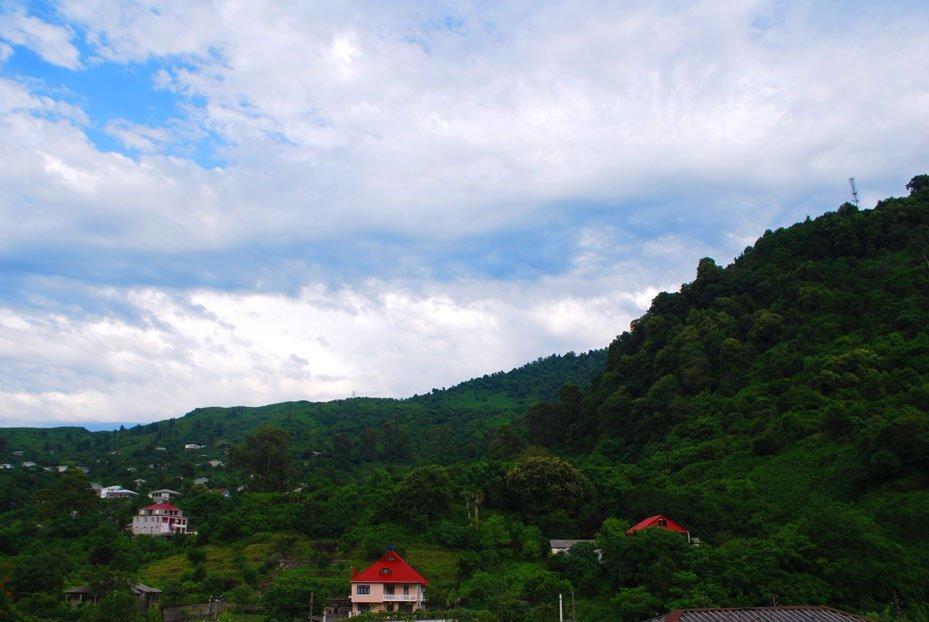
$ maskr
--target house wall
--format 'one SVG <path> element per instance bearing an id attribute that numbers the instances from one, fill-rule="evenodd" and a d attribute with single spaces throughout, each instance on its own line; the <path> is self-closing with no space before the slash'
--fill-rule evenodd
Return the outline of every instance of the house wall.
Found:
<path id="1" fill-rule="evenodd" d="M 384 599 L 384 588 L 383 584 L 359 584 L 351 583 L 351 598 L 353 603 L 381 603 Z M 370 594 L 366 595 L 359 595 L 357 592 L 357 585 L 370 585 Z"/>

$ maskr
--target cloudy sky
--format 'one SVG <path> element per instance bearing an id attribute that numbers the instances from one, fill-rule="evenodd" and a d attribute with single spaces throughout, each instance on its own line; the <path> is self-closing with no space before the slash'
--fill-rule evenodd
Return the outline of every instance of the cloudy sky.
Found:
<path id="1" fill-rule="evenodd" d="M 804 2 L 749 0 L 586 2 L 265 2 L 261 0 L 68 0 L 32 3 L 0 0 L 0 425 L 139 422 L 179 415 L 195 407 L 365 395 L 406 396 L 559 352 L 604 346 L 646 308 L 655 292 L 689 281 L 703 255 L 726 264 L 765 230 L 833 209 L 848 197 L 847 177 L 858 177 L 866 207 L 883 196 L 903 194 L 908 178 L 929 168 L 929 8 L 924 2 Z"/>

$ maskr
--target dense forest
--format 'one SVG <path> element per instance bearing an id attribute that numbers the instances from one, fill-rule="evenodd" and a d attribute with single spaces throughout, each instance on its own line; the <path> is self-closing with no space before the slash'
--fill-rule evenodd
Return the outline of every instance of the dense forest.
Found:
<path id="1" fill-rule="evenodd" d="M 375 559 L 390 543 L 431 580 L 426 601 L 432 610 L 455 610 L 458 619 L 520 621 L 553 619 L 558 594 L 574 594 L 578 620 L 639 620 L 676 607 L 821 603 L 885 619 L 929 620 L 929 336 L 929 175 L 911 179 L 908 197 L 887 199 L 867 211 L 846 203 L 835 212 L 765 234 L 726 268 L 702 258 L 694 281 L 655 298 L 649 310 L 601 352 L 549 357 L 520 368 L 404 400 L 353 399 L 323 404 L 291 403 L 257 408 L 199 409 L 179 419 L 97 434 L 78 428 L 0 430 L 0 460 L 15 466 L 0 472 L 0 621 L 139 619 L 125 588 L 135 580 L 161 588 L 162 606 L 218 600 L 261 607 L 268 620 L 306 619 L 309 592 L 319 607 L 327 596 L 347 596 L 350 569 Z M 89 480 L 145 491 L 168 486 L 184 493 L 178 502 L 197 534 L 168 540 L 128 536 L 124 527 L 143 500 L 100 500 L 92 494 Z M 630 524 L 660 512 L 685 525 L 697 541 L 658 528 L 625 535 Z M 71 608 L 60 600 L 63 588 L 89 583 L 106 596 L 100 606 Z M 553 557 L 547 543 L 552 537 L 594 540 Z"/>

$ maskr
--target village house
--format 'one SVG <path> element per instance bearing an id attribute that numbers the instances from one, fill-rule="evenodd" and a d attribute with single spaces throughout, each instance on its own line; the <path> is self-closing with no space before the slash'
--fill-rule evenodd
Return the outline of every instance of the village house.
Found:
<path id="1" fill-rule="evenodd" d="M 549 539 L 550 549 L 551 555 L 565 554 L 569 554 L 572 547 L 577 544 L 582 543 L 587 543 L 595 545 L 595 541 L 588 539 Z M 602 560 L 602 550 L 598 549 L 594 549 L 598 559 Z"/>
<path id="2" fill-rule="evenodd" d="M 188 520 L 180 509 L 169 503 L 155 503 L 139 509 L 137 516 L 133 517 L 131 528 L 133 535 L 169 536 L 176 534 L 187 534 Z"/>
<path id="3" fill-rule="evenodd" d="M 34 468 L 36 465 L 36 463 L 31 461 L 26 461 L 22 462 L 21 466 L 25 468 Z"/>
<path id="4" fill-rule="evenodd" d="M 24 455 L 24 452 L 21 450 L 16 450 L 12 452 L 13 456 L 15 456 L 20 457 Z"/>
<path id="5" fill-rule="evenodd" d="M 0 464 L 0 469 L 9 470 L 9 469 L 13 469 L 14 467 L 12 464 L 8 463 L 2 463 L 4 464 Z"/>
<path id="6" fill-rule="evenodd" d="M 192 443 L 189 443 L 184 445 L 184 449 L 187 450 L 198 450 L 202 448 L 201 445 L 196 444 Z"/>
<path id="7" fill-rule="evenodd" d="M 549 539 L 551 555 L 555 555 L 561 553 L 568 553 L 573 545 L 581 543 L 589 543 L 594 544 L 595 540 L 573 539 Z"/>
<path id="8" fill-rule="evenodd" d="M 101 596 L 93 591 L 88 585 L 83 585 L 64 591 L 65 598 L 72 607 L 82 604 L 96 605 Z M 160 589 L 154 588 L 140 583 L 131 586 L 131 591 L 138 603 L 140 608 L 143 612 L 147 611 L 150 607 L 158 602 L 161 593 Z"/>
<path id="9" fill-rule="evenodd" d="M 155 452 L 156 451 L 162 452 L 167 451 L 167 448 L 162 446 L 156 446 L 155 448 Z"/>
<path id="10" fill-rule="evenodd" d="M 629 528 L 626 532 L 627 536 L 632 535 L 637 532 L 650 528 L 657 528 L 686 535 L 688 542 L 692 541 L 689 530 L 677 522 L 663 515 L 654 515 L 643 520 Z"/>
<path id="11" fill-rule="evenodd" d="M 57 466 L 57 472 L 59 473 L 63 473 L 67 471 L 69 467 L 65 465 L 61 465 Z"/>
<path id="12" fill-rule="evenodd" d="M 149 498 L 156 502 L 170 502 L 173 497 L 181 496 L 181 493 L 170 489 L 158 489 L 160 490 L 155 490 L 148 493 Z"/>
<path id="13" fill-rule="evenodd" d="M 223 467 L 225 465 L 222 461 L 215 459 L 211 460 L 210 459 L 207 463 L 210 467 L 215 468 Z"/>
<path id="14" fill-rule="evenodd" d="M 193 480 L 193 484 L 196 486 L 205 486 L 208 484 L 209 480 L 208 478 L 197 478 Z"/>
<path id="15" fill-rule="evenodd" d="M 352 571 L 350 599 L 352 604 L 350 617 L 366 612 L 412 612 L 422 609 L 425 596 L 424 588 L 428 585 L 428 580 L 409 565 L 391 548 L 376 562 L 361 572 Z"/>
<path id="16" fill-rule="evenodd" d="M 138 493 L 124 488 L 118 485 L 108 486 L 100 488 L 99 495 L 101 499 L 120 499 L 131 498 L 138 495 Z"/>

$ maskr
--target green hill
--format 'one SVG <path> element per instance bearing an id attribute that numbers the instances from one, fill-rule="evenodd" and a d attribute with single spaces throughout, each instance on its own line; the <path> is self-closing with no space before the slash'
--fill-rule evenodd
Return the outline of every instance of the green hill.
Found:
<path id="1" fill-rule="evenodd" d="M 205 408 L 173 420 L 113 432 L 91 433 L 79 429 L 5 430 L 4 457 L 18 444 L 42 459 L 84 464 L 109 484 L 141 477 L 140 491 L 168 485 L 185 493 L 179 502 L 199 535 L 167 542 L 128 537 L 123 527 L 139 501 L 101 502 L 91 498 L 82 473 L 0 472 L 0 576 L 8 576 L 16 608 L 38 619 L 66 619 L 55 598 L 60 587 L 111 573 L 165 588 L 165 602 L 202 602 L 220 593 L 229 601 L 297 608 L 307 601 L 287 594 L 345 594 L 349 569 L 373 559 L 390 543 L 430 574 L 429 607 L 465 607 L 469 620 L 553 620 L 558 594 L 576 594 L 579 621 L 637 621 L 677 607 L 824 604 L 869 614 L 879 620 L 929 620 L 929 333 L 929 176 L 912 180 L 910 197 L 885 200 L 869 211 L 844 204 L 837 212 L 765 234 L 726 268 L 703 258 L 694 281 L 656 297 L 649 311 L 603 351 L 544 358 L 518 369 L 404 400 L 354 399 L 319 404 L 300 402 L 253 408 Z M 696 541 L 656 528 L 626 536 L 628 525 L 660 512 L 686 525 Z M 547 555 L 548 538 L 597 538 L 564 556 Z M 192 482 L 198 475 L 235 492 L 226 498 Z M 296 568 L 280 571 L 281 558 L 296 558 Z M 204 444 L 204 448 L 185 452 L 183 443 Z"/>

